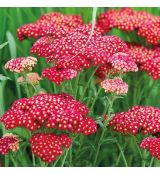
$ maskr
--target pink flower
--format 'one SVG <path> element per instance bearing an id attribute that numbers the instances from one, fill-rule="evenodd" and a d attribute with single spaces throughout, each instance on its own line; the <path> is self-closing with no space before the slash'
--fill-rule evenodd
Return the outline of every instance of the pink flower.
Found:
<path id="1" fill-rule="evenodd" d="M 19 148 L 19 144 L 20 140 L 17 135 L 9 134 L 4 135 L 1 139 L 0 137 L 0 154 L 7 154 L 11 151 L 17 151 Z"/>
<path id="2" fill-rule="evenodd" d="M 14 72 L 19 73 L 26 71 L 31 71 L 33 67 L 37 64 L 37 59 L 33 57 L 27 56 L 29 57 L 22 57 L 9 60 L 5 65 L 5 69 L 9 69 L 9 70 Z"/>
<path id="3" fill-rule="evenodd" d="M 105 90 L 105 92 L 120 94 L 126 94 L 128 91 L 128 84 L 127 84 L 124 82 L 123 81 L 121 78 L 116 78 L 112 79 L 107 79 L 102 82 L 101 83 L 102 88 L 106 89 Z"/>
<path id="4" fill-rule="evenodd" d="M 34 154 L 38 157 L 40 158 L 44 161 L 48 163 L 50 163 L 56 160 L 56 157 L 61 155 L 63 152 L 62 147 L 67 148 L 69 148 L 70 147 L 72 142 L 71 138 L 66 135 L 67 134 L 56 135 L 52 133 L 36 133 L 38 134 L 34 134 L 30 139 L 31 148 L 33 153 Z"/>
<path id="5" fill-rule="evenodd" d="M 27 80 L 27 83 L 35 85 L 37 85 L 41 79 L 41 77 L 39 77 L 39 75 L 37 73 L 34 72 L 26 74 L 27 78 L 26 82 Z M 17 81 L 19 82 L 17 83 L 23 84 L 24 82 L 24 78 L 23 77 L 19 77 Z"/>
<path id="6" fill-rule="evenodd" d="M 146 138 L 141 142 L 140 147 L 143 149 L 147 149 L 151 154 L 151 155 L 155 157 L 159 160 L 160 160 L 160 138 Z"/>

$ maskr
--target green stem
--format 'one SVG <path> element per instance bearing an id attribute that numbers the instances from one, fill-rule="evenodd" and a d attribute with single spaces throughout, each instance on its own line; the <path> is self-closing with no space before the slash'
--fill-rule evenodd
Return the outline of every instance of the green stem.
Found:
<path id="1" fill-rule="evenodd" d="M 95 73 L 98 68 L 98 65 L 92 73 L 84 89 L 84 93 L 82 95 L 80 99 L 80 101 L 83 100 L 83 99 L 88 88 L 93 77 Z"/>
<path id="2" fill-rule="evenodd" d="M 149 167 L 153 167 L 152 166 L 154 162 L 154 157 L 152 157 L 150 162 Z"/>
<path id="3" fill-rule="evenodd" d="M 100 150 L 103 138 L 105 134 L 106 128 L 103 128 L 100 138 L 98 144 L 95 156 L 93 164 L 93 166 L 96 166 L 96 164 Z"/>
<path id="4" fill-rule="evenodd" d="M 96 94 L 96 97 L 94 99 L 90 108 L 90 110 L 91 112 L 97 99 L 99 94 L 100 94 L 100 93 L 102 89 L 103 88 L 99 88 Z"/>
<path id="5" fill-rule="evenodd" d="M 63 167 L 68 154 L 69 150 L 70 149 L 67 149 L 62 160 L 61 168 L 62 167 Z"/>
<path id="6" fill-rule="evenodd" d="M 128 163 L 127 162 L 123 151 L 119 143 L 117 142 L 116 141 L 117 146 L 119 149 L 121 153 L 122 157 L 125 167 L 128 167 Z"/>

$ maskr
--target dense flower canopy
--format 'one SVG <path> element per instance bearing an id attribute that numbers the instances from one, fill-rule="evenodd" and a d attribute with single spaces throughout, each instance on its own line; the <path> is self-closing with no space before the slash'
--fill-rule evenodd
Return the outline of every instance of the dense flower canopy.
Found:
<path id="1" fill-rule="evenodd" d="M 30 37 L 33 38 L 39 38 L 39 37 L 51 35 L 52 36 L 55 38 L 59 37 L 59 35 L 65 34 L 65 31 L 68 31 L 80 26 L 83 25 L 83 21 L 80 15 L 65 15 L 61 13 L 56 12 L 52 12 L 52 13 L 45 14 L 40 17 L 35 23 L 26 24 L 20 27 L 17 31 L 17 36 L 19 40 L 23 40 Z"/>
<path id="2" fill-rule="evenodd" d="M 160 138 L 146 138 L 141 142 L 140 147 L 143 149 L 147 149 L 151 154 L 151 155 L 155 157 L 159 160 L 160 160 Z"/>
<path id="3" fill-rule="evenodd" d="M 113 36 L 102 36 L 101 30 L 97 26 L 94 30 L 92 37 L 90 37 L 91 25 L 85 25 L 73 30 L 66 35 L 58 39 L 54 39 L 51 37 L 42 37 L 35 42 L 31 50 L 31 53 L 35 53 L 39 55 L 38 56 L 47 58 L 47 62 L 53 62 L 56 68 L 47 69 L 44 75 L 54 82 L 60 84 L 55 81 L 57 78 L 63 81 L 63 77 L 66 79 L 71 79 L 69 77 L 76 77 L 74 76 L 68 76 L 64 75 L 64 68 L 68 75 L 68 71 L 71 72 L 71 70 L 80 71 L 84 68 L 89 68 L 93 64 L 96 66 L 103 65 L 107 64 L 108 59 L 115 54 L 120 53 L 126 53 L 128 48 L 127 44 L 117 37 Z M 58 77 L 59 71 L 61 71 L 62 77 Z M 134 69 L 138 69 L 137 68 L 134 62 L 134 67 L 130 70 Z M 125 64 L 126 59 L 122 62 Z M 53 72 L 52 74 L 49 72 Z"/>
<path id="4" fill-rule="evenodd" d="M 138 35 L 143 36 L 141 37 L 146 37 L 148 43 L 153 44 L 158 44 L 159 39 L 160 40 L 159 36 L 160 30 L 160 18 L 157 16 L 156 16 L 144 11 L 135 11 L 131 8 L 122 8 L 118 9 L 115 9 L 109 10 L 99 15 L 99 17 L 97 21 L 97 26 L 99 26 L 105 31 L 103 32 L 108 32 L 109 30 L 113 28 L 117 28 L 121 30 L 128 31 L 138 30 Z"/>
<path id="5" fill-rule="evenodd" d="M 23 98 L 16 101 L 13 104 L 9 110 L 5 112 L 1 119 L 1 123 L 2 121 L 7 129 L 11 129 L 20 126 L 22 126 L 32 131 L 39 129 L 43 124 L 43 127 L 50 128 L 56 128 L 60 130 L 67 130 L 71 132 L 82 133 L 86 135 L 88 135 L 96 132 L 97 128 L 95 121 L 90 118 L 86 116 L 88 112 L 88 108 L 82 104 L 78 101 L 75 100 L 72 96 L 65 94 L 42 94 L 29 98 Z"/>
<path id="6" fill-rule="evenodd" d="M 113 129 L 116 131 L 126 134 L 131 134 L 135 135 L 141 132 L 144 134 L 150 133 L 151 134 L 155 134 L 159 132 L 160 132 L 160 109 L 155 107 L 149 106 L 133 106 L 132 108 L 127 111 L 129 112 L 123 112 L 115 114 L 113 118 L 109 123 L 110 126 L 113 126 Z"/>
<path id="7" fill-rule="evenodd" d="M 31 148 L 33 153 L 34 154 L 39 157 L 44 161 L 48 163 L 55 161 L 56 157 L 61 155 L 63 152 L 62 147 L 67 148 L 69 148 L 70 147 L 72 142 L 71 138 L 66 135 L 67 134 L 56 135 L 52 133 L 46 133 L 48 134 L 42 133 L 36 133 L 38 134 L 34 134 L 30 139 Z"/>
<path id="8" fill-rule="evenodd" d="M 124 82 L 123 81 L 121 78 L 115 78 L 113 79 L 106 79 L 103 81 L 101 83 L 102 88 L 106 89 L 105 90 L 105 92 L 120 94 L 126 94 L 128 91 L 128 84 Z"/>
<path id="9" fill-rule="evenodd" d="M 14 72 L 19 73 L 26 71 L 31 71 L 33 67 L 37 64 L 37 59 L 34 57 L 29 56 L 27 57 L 22 57 L 9 60 L 5 65 L 5 69 L 7 69 Z"/>
<path id="10" fill-rule="evenodd" d="M 20 140 L 18 136 L 16 135 L 10 134 L 6 134 L 1 138 L 0 139 L 0 154 L 7 154 L 11 151 L 17 151 L 19 148 L 19 144 Z"/>

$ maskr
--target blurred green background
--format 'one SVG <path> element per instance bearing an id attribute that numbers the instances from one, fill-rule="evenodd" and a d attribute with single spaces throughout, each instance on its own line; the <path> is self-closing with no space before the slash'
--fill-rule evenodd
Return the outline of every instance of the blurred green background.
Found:
<path id="1" fill-rule="evenodd" d="M 10 80 L 2 81 L 0 79 L 0 114 L 2 115 L 7 108 L 17 99 L 25 96 L 22 87 L 19 86 L 15 80 L 17 79 L 18 75 L 8 71 L 4 70 L 4 65 L 9 59 L 17 57 L 26 56 L 30 55 L 29 51 L 31 47 L 35 40 L 29 39 L 21 42 L 17 40 L 16 35 L 16 30 L 24 24 L 29 23 L 35 22 L 42 14 L 55 11 L 64 13 L 65 14 L 77 14 L 81 15 L 85 23 L 89 23 L 92 19 L 92 8 L 87 8 L 73 7 L 55 8 L 51 7 L 49 8 L 0 8 L 0 44 L 8 41 L 9 43 L 4 48 L 0 50 L 0 74 L 1 74 L 10 78 Z M 130 107 L 136 104 L 141 105 L 145 105 L 160 106 L 160 80 L 154 81 L 144 72 L 138 72 L 136 73 L 129 73 L 124 76 L 124 80 L 129 84 L 129 93 L 122 99 L 117 100 L 114 106 L 114 112 L 126 111 Z M 140 166 L 141 159 L 139 158 L 137 149 L 135 145 L 132 140 L 128 136 L 124 137 L 117 133 L 115 133 L 120 143 L 124 144 L 123 150 L 127 156 L 127 160 L 131 166 Z M 118 150 L 112 143 L 108 143 L 104 144 L 101 153 L 101 157 L 99 160 L 99 166 L 119 166 L 123 166 L 123 162 L 119 161 L 118 165 L 115 164 L 118 158 Z M 146 45 L 145 40 L 137 36 L 135 32 L 123 32 L 114 28 L 109 34 L 118 36 L 124 40 L 128 42 L 136 42 L 141 44 Z M 95 80 L 93 80 L 90 85 L 90 87 L 87 91 L 85 96 L 86 98 L 81 102 L 85 103 L 89 107 L 91 106 L 92 98 L 95 97 L 99 87 L 95 84 Z M 91 70 L 86 70 L 80 74 L 80 80 L 78 85 L 78 94 L 77 99 L 79 99 L 90 76 L 92 72 L 92 68 Z M 91 115 L 101 115 L 105 107 L 105 103 L 103 97 L 104 93 L 102 90 L 99 96 L 96 101 L 94 108 L 94 113 Z M 61 86 L 57 87 L 50 82 L 45 79 L 41 81 L 41 87 L 48 92 L 60 92 L 64 89 Z M 41 72 L 47 65 L 43 59 L 39 59 L 38 64 L 34 70 L 40 74 Z M 136 7 L 135 10 L 144 10 L 156 15 L 160 15 L 160 8 L 140 8 Z M 100 13 L 110 9 L 104 7 L 105 8 L 98 8 L 97 17 Z M 89 166 L 85 161 L 81 162 L 81 166 Z M 160 166 L 160 164 L 157 160 L 153 166 Z M 75 82 L 74 78 L 71 82 L 73 88 L 77 88 L 73 86 Z M 64 91 L 70 93 L 70 89 L 68 88 Z M 67 86 L 69 84 L 67 82 L 63 85 Z"/>

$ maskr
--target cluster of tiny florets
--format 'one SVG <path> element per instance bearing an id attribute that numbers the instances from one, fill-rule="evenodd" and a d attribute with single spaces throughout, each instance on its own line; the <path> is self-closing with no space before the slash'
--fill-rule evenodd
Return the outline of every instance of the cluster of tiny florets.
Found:
<path id="1" fill-rule="evenodd" d="M 145 37 L 150 44 L 158 44 L 159 39 L 160 39 L 159 35 L 160 31 L 160 18 L 149 13 L 144 11 L 135 11 L 131 8 L 119 8 L 121 9 L 108 10 L 108 11 L 101 14 L 100 15 L 97 21 L 97 26 L 99 26 L 106 32 L 113 28 L 117 28 L 121 30 L 128 31 L 138 30 L 138 35 Z"/>
<path id="2" fill-rule="evenodd" d="M 44 36 L 48 36 L 50 35 L 54 37 L 54 38 L 58 38 L 60 36 L 65 34 L 67 30 L 68 31 L 69 31 L 82 25 L 83 25 L 83 21 L 80 15 L 65 15 L 61 13 L 53 12 L 54 13 L 45 14 L 40 17 L 35 23 L 26 24 L 20 27 L 17 31 L 17 36 L 19 40 L 23 40 L 27 38 L 38 38 Z"/>
<path id="3" fill-rule="evenodd" d="M 151 154 L 151 155 L 155 157 L 159 160 L 160 160 L 160 138 L 146 138 L 141 142 L 140 147 L 143 149 L 147 149 Z"/>
<path id="4" fill-rule="evenodd" d="M 102 88 L 104 88 L 105 92 L 120 94 L 126 94 L 128 91 L 128 84 L 124 82 L 123 81 L 121 78 L 116 78 L 112 79 L 106 79 L 103 81 L 101 83 Z"/>
<path id="5" fill-rule="evenodd" d="M 82 104 L 78 101 L 75 100 L 72 96 L 65 94 L 54 94 L 56 95 L 48 94 L 42 94 L 29 98 L 25 98 L 15 101 L 9 110 L 5 112 L 1 119 L 1 123 L 2 121 L 7 129 L 11 129 L 20 126 L 22 126 L 32 131 L 40 128 L 42 125 L 47 128 L 56 128 L 62 130 L 67 130 L 71 132 L 84 133 L 82 134 L 88 135 L 96 132 L 97 128 L 97 126 L 94 120 L 86 116 L 88 112 L 88 108 Z"/>
<path id="6" fill-rule="evenodd" d="M 77 71 L 73 70 L 74 69 L 69 69 L 64 67 L 60 68 L 58 68 L 55 66 L 56 67 L 47 68 L 42 71 L 42 77 L 47 77 L 48 79 L 49 80 L 53 82 L 58 85 L 59 84 L 65 80 L 69 80 L 77 76 Z"/>
<path id="7" fill-rule="evenodd" d="M 116 53 L 118 54 L 115 54 L 111 57 L 108 59 L 108 63 L 110 63 L 112 67 L 118 71 L 120 71 L 124 73 L 132 71 L 136 72 L 137 70 L 138 72 L 138 68 L 136 64 L 133 60 L 134 59 L 130 59 L 128 54 L 120 53 Z"/>
<path id="8" fill-rule="evenodd" d="M 36 133 L 38 134 L 34 134 L 30 139 L 31 148 L 33 153 L 34 154 L 38 157 L 42 159 L 44 161 L 48 163 L 50 163 L 56 160 L 56 157 L 61 155 L 63 152 L 62 147 L 67 148 L 69 148 L 71 146 L 72 142 L 71 138 L 65 134 L 57 135 L 56 135 L 52 133 Z"/>
<path id="9" fill-rule="evenodd" d="M 19 144 L 20 140 L 18 136 L 16 135 L 10 134 L 6 134 L 1 138 L 0 139 L 0 154 L 7 154 L 11 151 L 17 151 L 19 148 Z"/>
<path id="10" fill-rule="evenodd" d="M 128 50 L 129 58 L 135 61 L 139 67 L 139 70 L 147 71 L 148 75 L 152 77 L 155 80 L 160 78 L 160 63 L 159 65 L 160 59 L 160 51 L 159 46 L 154 47 L 152 48 L 148 48 L 141 45 L 135 44 L 128 44 Z"/>
<path id="11" fill-rule="evenodd" d="M 39 55 L 40 57 L 44 57 L 48 60 L 46 61 L 49 62 L 55 63 L 55 66 L 65 70 L 70 69 L 78 71 L 82 70 L 84 68 L 88 68 L 93 64 L 97 66 L 100 65 L 107 64 L 108 59 L 113 55 L 120 52 L 122 53 L 126 53 L 128 48 L 126 43 L 121 40 L 120 38 L 113 36 L 102 36 L 99 28 L 95 28 L 95 29 L 91 38 L 90 37 L 91 25 L 85 25 L 83 26 L 73 30 L 67 35 L 55 40 L 51 37 L 43 37 L 36 41 L 31 49 L 31 53 L 35 53 Z M 50 77 L 55 82 L 56 77 L 59 73 L 57 68 L 58 71 L 53 73 L 52 78 L 50 75 L 46 75 L 51 73 L 47 70 L 47 74 L 45 72 L 45 76 Z M 53 69 L 49 69 L 54 71 L 56 70 L 54 67 Z M 63 77 L 62 80 L 60 81 L 63 81 Z M 70 70 L 68 71 L 71 72 Z"/>
<path id="12" fill-rule="evenodd" d="M 27 57 L 22 57 L 9 60 L 5 65 L 5 69 L 7 69 L 14 72 L 19 73 L 26 71 L 31 71 L 33 67 L 37 64 L 37 59 L 34 57 L 29 56 Z"/>
<path id="13" fill-rule="evenodd" d="M 143 134 L 152 133 L 150 134 L 155 134 L 160 132 L 160 109 L 158 108 L 153 107 L 149 106 L 134 106 L 126 112 L 123 112 L 115 114 L 113 118 L 109 123 L 110 126 L 114 126 L 113 127 L 114 130 L 125 134 L 130 134 L 128 133 L 135 135 L 138 133 L 142 132 Z"/>
<path id="14" fill-rule="evenodd" d="M 23 84 L 26 83 L 36 85 L 40 83 L 38 82 L 42 79 L 41 78 L 38 74 L 39 73 L 32 72 L 31 73 L 27 73 L 26 75 L 26 79 L 25 81 L 23 76 L 22 78 L 22 76 L 17 79 L 17 80 L 19 84 Z"/>

